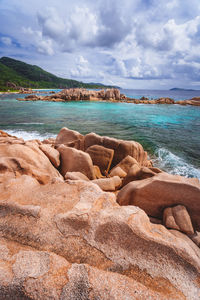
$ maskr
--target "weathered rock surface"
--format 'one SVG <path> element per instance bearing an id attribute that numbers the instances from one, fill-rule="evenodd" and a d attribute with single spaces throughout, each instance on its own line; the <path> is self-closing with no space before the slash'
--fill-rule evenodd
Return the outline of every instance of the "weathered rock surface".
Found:
<path id="1" fill-rule="evenodd" d="M 133 165 L 137 165 L 137 166 L 139 165 L 136 159 L 129 155 L 127 156 L 118 163 L 111 171 L 111 173 L 116 170 L 116 168 L 120 167 L 126 174 L 128 173 L 130 169 Z"/>
<path id="2" fill-rule="evenodd" d="M 60 156 L 59 152 L 55 149 L 48 145 L 42 144 L 44 145 L 40 145 L 39 147 L 49 159 L 53 165 L 57 168 L 59 167 L 60 163 Z"/>
<path id="3" fill-rule="evenodd" d="M 129 170 L 127 175 L 124 179 L 123 182 L 123 186 L 127 185 L 128 183 L 132 181 L 146 179 L 146 178 L 150 178 L 156 175 L 157 173 L 154 172 L 150 169 L 146 167 L 140 167 L 136 164 L 134 164 Z"/>
<path id="4" fill-rule="evenodd" d="M 121 205 L 134 205 L 138 206 L 144 210 L 149 216 L 157 217 L 162 219 L 163 210 L 168 207 L 170 207 L 179 204 L 185 206 L 191 218 L 193 226 L 195 230 L 200 230 L 200 220 L 199 216 L 200 212 L 200 184 L 195 181 L 179 176 L 175 175 L 171 175 L 166 173 L 161 173 L 148 179 L 131 182 L 122 189 L 119 193 L 117 197 L 117 202 Z"/>
<path id="5" fill-rule="evenodd" d="M 102 178 L 91 181 L 96 184 L 104 191 L 114 191 L 116 190 L 121 186 L 122 182 L 119 176 L 113 176 L 115 177 L 107 178 Z"/>
<path id="6" fill-rule="evenodd" d="M 120 95 L 120 90 L 115 88 L 97 91 L 93 90 L 89 90 L 82 88 L 72 88 L 70 89 L 65 89 L 59 92 L 49 96 L 43 96 L 31 95 L 24 98 L 18 98 L 18 100 L 23 101 L 35 101 L 39 100 L 46 101 L 63 102 L 68 101 L 78 101 L 82 100 L 97 101 L 103 100 L 110 101 L 119 101 L 122 99 L 124 99 L 124 95 Z"/>
<path id="7" fill-rule="evenodd" d="M 79 132 L 72 130 L 69 129 L 65 127 L 63 128 L 62 128 L 56 138 L 55 145 L 58 146 L 62 144 L 66 144 L 72 143 L 76 141 L 79 141 L 83 139 L 83 134 L 82 136 Z"/>
<path id="8" fill-rule="evenodd" d="M 51 101 L 55 102 L 78 101 L 82 100 L 95 101 L 101 101 L 120 102 L 124 102 L 138 104 L 165 104 L 169 105 L 173 104 L 188 105 L 200 106 L 200 97 L 195 97 L 191 99 L 175 101 L 175 100 L 167 97 L 157 98 L 159 99 L 150 100 L 144 96 L 139 99 L 130 98 L 120 93 L 120 89 L 113 88 L 104 90 L 104 89 L 97 91 L 93 90 L 89 90 L 82 88 L 72 88 L 70 89 L 64 89 L 57 93 L 52 93 L 54 94 L 49 96 L 33 95 L 29 95 L 24 98 L 17 98 L 17 100 L 22 101 Z M 35 93 L 31 90 L 26 92 L 21 93 Z"/>
<path id="9" fill-rule="evenodd" d="M 118 177 L 122 178 L 126 177 L 127 174 L 121 167 L 117 166 L 116 167 L 112 169 L 109 175 L 111 177 L 116 176 L 120 176 Z"/>
<path id="10" fill-rule="evenodd" d="M 114 154 L 114 150 L 113 149 L 109 149 L 99 145 L 94 145 L 87 148 L 86 153 L 88 153 L 92 159 L 94 165 L 97 165 L 100 169 L 101 173 L 107 175 L 110 168 L 113 158 Z"/>
<path id="11" fill-rule="evenodd" d="M 183 105 L 187 105 L 200 106 L 200 97 L 194 97 L 194 98 L 187 100 L 181 100 L 175 102 L 178 104 Z"/>
<path id="12" fill-rule="evenodd" d="M 89 181 L 88 177 L 83 174 L 84 173 L 78 172 L 67 172 L 64 177 L 66 180 L 82 180 Z"/>
<path id="13" fill-rule="evenodd" d="M 199 299 L 200 293 L 200 250 L 187 236 L 180 232 L 175 234 L 159 224 L 152 224 L 144 211 L 137 206 L 120 206 L 116 201 L 115 193 L 103 192 L 99 186 L 90 181 L 82 180 L 88 172 L 93 177 L 94 168 L 90 156 L 82 151 L 62 145 L 57 148 L 61 154 L 61 169 L 66 176 L 72 176 L 70 180 L 64 181 L 62 176 L 57 176 L 57 170 L 51 165 L 55 173 L 50 176 L 50 180 L 43 184 L 31 174 L 8 172 L 2 167 L 0 177 L 0 299 L 26 300 L 97 299 L 142 299 Z M 13 137 L 0 135 L 0 150 L 7 155 L 10 146 L 17 146 L 12 153 L 17 161 L 21 158 L 21 146 L 32 150 L 41 159 L 37 166 L 37 172 L 44 172 L 51 163 L 44 153 L 39 149 L 40 145 L 36 142 L 27 142 Z M 181 204 L 175 202 L 181 199 L 177 196 L 183 188 L 182 199 L 189 204 L 189 197 L 192 210 L 185 205 L 193 221 L 196 207 L 195 197 L 198 184 L 195 180 L 178 179 L 165 179 L 174 197 L 168 194 L 170 201 L 175 200 L 170 206 Z M 159 195 L 165 195 L 166 191 L 163 183 L 166 173 L 160 173 L 151 178 L 133 182 L 135 184 L 142 183 L 143 187 L 148 186 L 151 181 L 161 182 Z M 156 211 L 161 212 L 161 219 L 164 208 L 160 198 L 155 198 L 152 208 L 158 203 Z M 27 150 L 26 157 L 23 152 L 23 160 L 30 165 L 33 153 Z M 115 182 L 115 189 L 121 180 L 118 176 L 96 180 L 110 180 Z M 81 169 L 65 174 L 63 169 L 73 165 Z M 148 193 L 150 200 L 154 199 L 155 186 Z M 7 142 L 6 150 L 1 148 Z M 80 174 L 85 169 L 85 175 Z M 2 158 L 9 159 L 10 155 Z M 196 217 L 199 213 L 197 208 Z"/>
<path id="14" fill-rule="evenodd" d="M 135 159 L 138 163 L 142 165 L 146 165 L 148 160 L 147 159 L 147 154 L 139 143 L 132 141 L 125 141 L 107 137 L 100 136 L 94 133 L 91 133 L 84 136 L 84 147 L 85 151 L 91 146 L 96 145 L 100 145 L 107 148 L 115 150 L 114 151 L 114 155 L 112 165 L 115 166 L 121 162 L 126 156 L 130 156 Z"/>
<path id="15" fill-rule="evenodd" d="M 102 175 L 100 170 L 98 166 L 94 165 L 93 168 L 96 180 L 97 179 L 105 177 Z"/>
<path id="16" fill-rule="evenodd" d="M 64 299 L 65 295 L 77 295 L 88 291 L 88 275 L 90 286 L 94 294 L 102 295 L 102 299 L 108 299 L 108 295 L 115 295 L 116 299 L 121 299 L 121 295 L 125 292 L 129 295 L 134 295 L 135 289 L 143 295 L 151 295 L 156 299 L 184 299 L 185 296 L 191 299 L 197 299 L 199 294 L 198 278 L 200 267 L 200 258 L 199 253 L 193 250 L 188 243 L 175 237 L 161 225 L 151 224 L 146 214 L 137 207 L 121 207 L 116 204 L 114 194 L 104 193 L 93 183 L 77 181 L 70 184 L 65 183 L 41 185 L 28 176 L 33 182 L 31 186 L 29 182 L 22 181 L 23 177 L 8 182 L 9 190 L 1 186 L 0 201 L 4 201 L 5 208 L 0 217 L 0 232 L 2 237 L 8 238 L 11 243 L 16 242 L 33 248 L 37 253 L 32 252 L 28 253 L 19 251 L 14 267 L 16 278 L 20 278 L 25 285 L 26 295 L 35 299 L 40 295 L 44 296 L 43 292 L 44 281 L 47 295 L 51 294 L 53 287 L 55 295 L 60 294 Z M 52 252 L 63 257 L 67 262 L 56 257 L 57 261 L 61 260 L 61 263 L 51 264 L 51 271 L 48 271 L 51 260 Z M 64 265 L 63 269 L 58 272 L 62 284 L 56 285 L 57 279 L 51 273 L 55 274 L 60 265 Z M 3 254 L 4 258 L 9 255 L 9 246 L 7 251 L 3 246 Z M 22 285 L 17 288 L 23 296 L 24 290 Z M 116 286 L 111 284 L 112 280 L 119 282 Z M 75 264 L 73 268 L 69 270 L 69 263 Z M 4 267 L 9 274 L 10 267 Z M 103 282 L 94 278 L 104 278 Z M 29 207 L 30 203 L 38 208 Z M 6 295 L 11 295 L 9 289 Z M 4 286 L 3 278 L 0 283 Z M 80 286 L 78 282 L 85 282 Z M 90 272 L 81 272 L 88 269 Z M 61 277 L 67 273 L 67 277 Z M 16 203 L 14 208 L 12 202 Z M 91 266 L 81 266 L 86 264 Z"/>
<path id="17" fill-rule="evenodd" d="M 95 179 L 95 177 L 92 160 L 89 154 L 79 150 L 62 145 L 57 148 L 57 149 L 60 153 L 60 161 L 61 159 L 60 171 L 63 176 L 68 172 L 80 172 L 87 176 L 90 180 Z"/>
<path id="18" fill-rule="evenodd" d="M 180 205 L 172 207 L 170 207 L 165 209 L 163 213 L 163 224 L 168 228 L 175 229 L 187 234 L 190 235 L 194 234 L 194 230 L 192 225 L 191 220 L 186 208 L 184 206 Z"/>
<path id="19" fill-rule="evenodd" d="M 177 237 L 184 240 L 184 242 L 185 240 L 194 251 L 197 255 L 198 257 L 199 255 L 199 250 L 198 245 L 195 245 L 197 244 L 190 239 L 192 238 L 190 238 L 185 234 L 177 230 L 171 229 L 170 231 L 169 229 L 170 233 L 171 233 Z"/>
<path id="20" fill-rule="evenodd" d="M 53 177 L 62 177 L 59 172 L 55 169 L 45 154 L 39 148 L 38 144 L 33 142 L 24 142 L 23 140 L 7 137 L 9 138 L 2 138 L 0 141 L 0 175 L 3 176 L 8 175 L 6 176 L 16 177 L 20 176 L 24 174 L 29 175 L 37 179 L 41 183 L 46 183 L 52 180 Z"/>
<path id="21" fill-rule="evenodd" d="M 197 231 L 193 234 L 195 235 L 190 236 L 193 242 L 199 247 L 200 247 L 200 232 Z"/>

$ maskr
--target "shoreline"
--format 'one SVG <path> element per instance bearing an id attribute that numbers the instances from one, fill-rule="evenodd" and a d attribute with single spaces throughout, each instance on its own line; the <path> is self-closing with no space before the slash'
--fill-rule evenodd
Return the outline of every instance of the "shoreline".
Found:
<path id="1" fill-rule="evenodd" d="M 175 153 L 171 150 L 166 147 L 161 147 L 157 146 L 154 150 L 150 149 L 146 150 L 148 154 L 148 159 L 152 161 L 154 166 L 161 169 L 165 172 L 171 174 L 175 174 L 189 178 L 198 178 L 200 181 L 200 170 L 197 165 L 191 163 L 181 157 L 179 153 Z M 40 141 L 48 139 L 52 137 L 55 138 L 57 134 L 49 132 L 44 134 L 37 130 L 26 130 L 26 126 L 22 129 L 3 129 L 9 134 L 17 137 L 18 138 L 22 138 L 26 141 L 31 140 L 38 140 Z M 43 125 L 43 123 L 34 123 L 26 123 L 27 126 L 35 124 L 36 125 Z M 141 145 L 146 148 L 141 140 L 140 143 Z M 112 137 L 118 139 L 117 135 Z M 187 169 L 191 171 L 188 172 L 184 171 Z M 126 139 L 131 142 L 131 139 Z M 169 165 L 170 162 L 170 167 Z"/>
<path id="2" fill-rule="evenodd" d="M 141 299 L 173 299 L 180 295 L 180 299 L 197 299 L 199 290 L 200 259 L 200 180 L 169 174 L 153 166 L 141 144 L 137 142 L 112 138 L 91 133 L 83 135 L 77 131 L 63 127 L 55 138 L 50 138 L 42 141 L 36 140 L 25 141 L 0 130 L 0 150 L 1 154 L 0 169 L 0 228 L 1 264 L 2 274 L 6 274 L 6 280 L 1 280 L 0 293 L 8 299 L 18 299 L 25 295 L 33 299 L 46 299 L 55 295 L 55 299 L 81 299 L 82 295 L 88 299 L 98 298 L 103 299 L 134 299 L 139 295 Z"/>

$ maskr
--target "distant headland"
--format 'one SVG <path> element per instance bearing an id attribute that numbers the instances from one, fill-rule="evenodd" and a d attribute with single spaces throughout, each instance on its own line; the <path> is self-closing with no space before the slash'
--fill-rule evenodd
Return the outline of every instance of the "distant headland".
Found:
<path id="1" fill-rule="evenodd" d="M 50 73 L 35 65 L 31 65 L 24 62 L 7 57 L 2 57 L 0 60 L 0 72 L 1 76 L 0 81 L 0 91 L 16 91 L 21 90 L 24 88 L 39 89 L 58 88 L 56 89 L 73 88 L 86 88 L 93 89 L 114 87 L 116 86 L 105 85 L 98 83 L 85 83 L 78 81 L 70 79 L 66 79 L 58 77 Z"/>
<path id="2" fill-rule="evenodd" d="M 193 89 L 188 89 L 182 88 L 178 88 L 174 87 L 176 88 L 171 88 L 170 91 L 196 91 Z"/>

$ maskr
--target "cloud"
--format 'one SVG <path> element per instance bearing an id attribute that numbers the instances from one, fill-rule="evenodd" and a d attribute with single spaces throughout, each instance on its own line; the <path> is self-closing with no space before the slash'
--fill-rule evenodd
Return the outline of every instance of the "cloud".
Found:
<path id="1" fill-rule="evenodd" d="M 76 67 L 70 70 L 70 72 L 72 76 L 77 78 L 84 77 L 90 77 L 91 75 L 91 68 L 90 70 L 88 62 L 81 54 L 76 60 Z"/>
<path id="2" fill-rule="evenodd" d="M 52 55 L 54 54 L 53 43 L 51 39 L 43 37 L 42 32 L 37 30 L 33 30 L 29 27 L 27 28 L 23 28 L 23 33 L 25 33 L 29 39 L 30 37 L 31 39 L 31 43 L 34 48 L 36 48 L 39 53 L 43 54 Z"/>
<path id="3" fill-rule="evenodd" d="M 1 30 L 0 41 L 0 54 L 17 57 L 28 62 L 38 64 L 50 71 L 80 80 L 103 81 L 116 82 L 117 85 L 132 87 L 134 82 L 137 87 L 156 87 L 160 86 L 170 87 L 173 80 L 176 87 L 179 83 L 189 86 L 200 84 L 199 68 L 200 60 L 200 0 L 162 0 L 158 1 L 154 0 L 109 0 L 95 0 L 76 0 L 72 1 L 66 0 L 35 0 L 34 4 L 24 0 L 14 0 L 10 1 L 0 0 L 0 26 Z"/>
<path id="4" fill-rule="evenodd" d="M 1 37 L 1 41 L 4 45 L 9 46 L 13 45 L 12 44 L 12 39 L 9 37 Z"/>

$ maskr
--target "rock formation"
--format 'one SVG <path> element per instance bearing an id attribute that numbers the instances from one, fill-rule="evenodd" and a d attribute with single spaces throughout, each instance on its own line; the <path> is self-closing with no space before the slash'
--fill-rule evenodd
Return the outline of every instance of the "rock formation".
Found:
<path id="1" fill-rule="evenodd" d="M 200 299 L 200 260 L 199 237 L 200 213 L 199 209 L 200 187 L 199 181 L 170 175 L 152 167 L 142 146 L 135 142 L 117 140 L 92 134 L 84 135 L 63 128 L 55 140 L 43 141 L 24 141 L 0 131 L 0 299 L 29 300 L 108 299 Z M 125 185 L 127 179 L 132 181 Z M 138 171 L 133 171 L 136 165 Z M 124 187 L 120 188 L 123 180 Z"/>
<path id="2" fill-rule="evenodd" d="M 44 101 L 62 102 L 73 101 L 101 101 L 120 102 L 124 102 L 138 104 L 168 104 L 166 105 L 174 104 L 187 105 L 200 106 L 200 97 L 195 97 L 191 99 L 175 101 L 175 100 L 167 97 L 157 98 L 159 99 L 150 100 L 145 97 L 141 97 L 140 99 L 136 99 L 127 97 L 123 94 L 121 94 L 119 89 L 113 88 L 104 90 L 104 89 L 96 91 L 94 90 L 89 90 L 81 88 L 73 88 L 69 89 L 65 89 L 60 91 L 60 92 L 51 94 L 50 96 L 33 95 L 29 95 L 24 98 L 17 98 L 17 100 L 22 101 L 39 101 L 37 100 Z"/>

